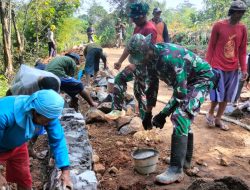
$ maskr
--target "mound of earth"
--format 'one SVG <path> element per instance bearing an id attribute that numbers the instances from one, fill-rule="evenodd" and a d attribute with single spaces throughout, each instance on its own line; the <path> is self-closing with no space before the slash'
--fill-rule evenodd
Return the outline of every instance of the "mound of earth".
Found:
<path id="1" fill-rule="evenodd" d="M 189 186 L 187 190 L 249 190 L 249 188 L 244 181 L 237 177 L 233 177 L 227 176 L 226 177 L 212 181 L 205 181 L 204 179 L 200 179 L 195 181 Z"/>

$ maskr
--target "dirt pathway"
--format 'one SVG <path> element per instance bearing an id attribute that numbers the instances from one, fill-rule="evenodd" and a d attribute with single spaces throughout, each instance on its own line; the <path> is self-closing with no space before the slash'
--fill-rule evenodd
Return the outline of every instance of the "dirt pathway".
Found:
<path id="1" fill-rule="evenodd" d="M 107 189 L 113 190 L 120 189 L 133 189 L 137 190 L 146 189 L 159 190 L 164 189 L 175 190 L 186 189 L 196 178 L 206 178 L 213 179 L 225 176 L 238 176 L 246 182 L 250 187 L 250 133 L 236 125 L 229 124 L 230 130 L 225 132 L 215 128 L 207 128 L 204 116 L 200 115 L 195 119 L 192 129 L 195 135 L 194 157 L 193 162 L 200 170 L 197 177 L 193 177 L 185 176 L 185 180 L 181 183 L 165 186 L 158 185 L 154 183 L 155 176 L 165 170 L 168 166 L 165 161 L 166 157 L 170 155 L 170 139 L 172 131 L 172 125 L 168 118 L 163 130 L 154 129 L 146 134 L 151 134 L 161 140 L 157 142 L 146 139 L 136 139 L 132 135 L 124 136 L 118 135 L 117 131 L 112 124 L 104 123 L 94 124 L 88 125 L 91 143 L 95 152 L 100 158 L 100 162 L 105 168 L 104 173 L 98 176 L 100 181 L 100 189 L 106 190 Z M 137 174 L 133 169 L 133 164 L 131 156 L 131 152 L 138 147 L 155 147 L 160 153 L 160 157 L 156 172 L 146 176 Z M 122 52 L 122 49 L 104 49 L 108 55 L 109 67 L 113 69 L 113 63 L 117 61 Z M 160 89 L 158 99 L 166 102 L 171 97 L 171 89 L 168 89 L 166 84 L 160 82 Z M 159 112 L 163 108 L 164 104 L 158 102 L 153 111 L 154 114 Z M 115 173 L 110 173 L 109 170 L 113 166 L 119 170 Z M 132 94 L 132 83 L 128 85 L 128 91 Z M 203 110 L 207 109 L 209 103 L 204 103 Z M 223 167 L 221 164 L 222 160 L 226 162 Z M 125 60 L 123 67 L 129 63 Z M 197 165 L 197 161 L 204 165 Z"/>

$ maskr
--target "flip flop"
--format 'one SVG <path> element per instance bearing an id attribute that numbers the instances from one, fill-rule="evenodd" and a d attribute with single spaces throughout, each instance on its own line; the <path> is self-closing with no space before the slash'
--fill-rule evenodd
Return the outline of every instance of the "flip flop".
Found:
<path id="1" fill-rule="evenodd" d="M 212 117 L 207 113 L 205 117 L 206 118 L 206 122 L 209 127 L 214 127 L 215 125 L 215 119 L 212 115 Z"/>
<path id="2" fill-rule="evenodd" d="M 221 130 L 228 131 L 229 129 L 229 128 L 226 124 L 221 121 L 219 123 L 215 123 L 215 127 L 217 127 L 221 129 Z"/>

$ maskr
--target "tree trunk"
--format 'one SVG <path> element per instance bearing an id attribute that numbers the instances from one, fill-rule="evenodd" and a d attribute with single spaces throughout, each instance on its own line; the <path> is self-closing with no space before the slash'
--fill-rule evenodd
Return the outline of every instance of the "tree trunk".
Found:
<path id="1" fill-rule="evenodd" d="M 16 18 L 14 10 L 12 10 L 12 19 L 15 32 L 17 41 L 18 51 L 18 56 L 19 64 L 23 64 L 24 62 L 23 54 L 24 50 L 24 40 L 22 40 L 22 38 L 16 24 Z"/>
<path id="2" fill-rule="evenodd" d="M 39 28 L 38 13 L 38 1 L 36 0 L 36 53 L 40 52 L 39 51 Z"/>
<path id="3" fill-rule="evenodd" d="M 9 24 L 10 20 L 8 18 L 9 14 L 8 13 L 8 9 L 10 5 L 10 3 L 8 3 L 5 1 L 0 1 L 0 13 L 2 28 L 3 45 L 4 53 L 4 67 L 6 76 L 10 79 L 12 77 L 13 73 L 12 55 L 11 52 L 11 36 Z"/>

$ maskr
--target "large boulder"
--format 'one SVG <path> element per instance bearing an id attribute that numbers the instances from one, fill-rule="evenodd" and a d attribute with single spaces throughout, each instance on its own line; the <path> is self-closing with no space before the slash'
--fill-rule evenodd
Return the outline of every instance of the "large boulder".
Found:
<path id="1" fill-rule="evenodd" d="M 138 117 L 134 117 L 129 124 L 126 125 L 120 128 L 119 133 L 119 134 L 124 135 L 133 134 L 137 132 L 138 131 L 143 130 L 142 123 L 141 119 Z"/>
<path id="2" fill-rule="evenodd" d="M 86 114 L 86 123 L 88 124 L 96 122 L 101 122 L 106 121 L 105 116 L 105 114 L 101 111 L 95 108 L 90 108 Z"/>
<path id="3" fill-rule="evenodd" d="M 129 124 L 132 119 L 130 116 L 123 116 L 125 117 L 121 117 L 116 120 L 116 126 L 118 129 L 118 130 L 125 125 Z"/>
<path id="4" fill-rule="evenodd" d="M 112 102 L 104 102 L 100 104 L 97 108 L 106 114 L 112 111 Z"/>

